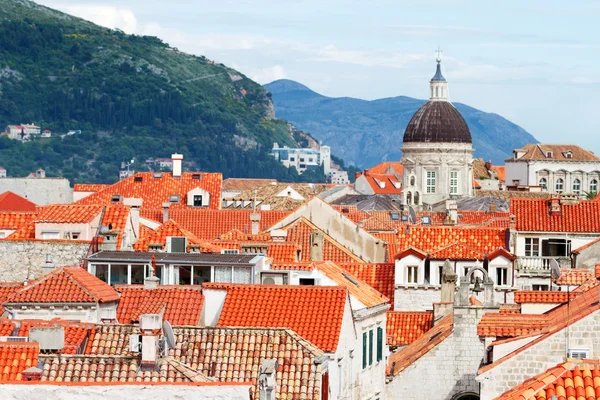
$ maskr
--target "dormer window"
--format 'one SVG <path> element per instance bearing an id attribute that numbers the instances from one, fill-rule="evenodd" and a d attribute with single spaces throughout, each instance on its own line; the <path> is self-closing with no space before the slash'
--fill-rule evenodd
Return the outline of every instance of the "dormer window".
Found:
<path id="1" fill-rule="evenodd" d="M 176 203 L 176 204 L 180 202 L 180 196 L 178 195 L 171 195 L 169 198 L 170 203 Z"/>
<path id="2" fill-rule="evenodd" d="M 141 176 L 135 176 L 134 178 L 134 182 L 141 182 L 143 181 L 143 177 Z"/>
<path id="3" fill-rule="evenodd" d="M 159 172 L 160 173 L 155 173 L 153 174 L 153 178 L 159 179 L 163 177 L 162 176 L 163 174 Z"/>
<path id="4" fill-rule="evenodd" d="M 570 151 L 563 153 L 565 158 L 571 159 L 572 157 L 572 152 Z"/>
<path id="5" fill-rule="evenodd" d="M 193 180 L 202 180 L 202 175 L 200 174 L 193 174 L 192 177 Z"/>
<path id="6" fill-rule="evenodd" d="M 546 151 L 546 158 L 552 158 L 553 156 L 553 152 L 551 151 Z"/>
<path id="7" fill-rule="evenodd" d="M 116 203 L 118 203 L 122 201 L 122 195 L 118 194 L 113 194 L 111 197 L 111 202 Z"/>

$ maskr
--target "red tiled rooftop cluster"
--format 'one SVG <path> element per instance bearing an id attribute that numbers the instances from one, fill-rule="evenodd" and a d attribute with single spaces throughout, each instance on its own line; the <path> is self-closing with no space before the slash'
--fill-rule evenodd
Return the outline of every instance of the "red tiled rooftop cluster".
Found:
<path id="1" fill-rule="evenodd" d="M 188 241 L 188 245 L 200 245 L 201 252 L 220 253 L 221 248 L 199 238 L 191 232 L 184 229 L 173 220 L 169 220 L 153 231 L 149 230 L 140 231 L 140 238 L 134 245 L 134 249 L 137 251 L 147 251 L 149 250 L 148 246 L 152 244 L 160 244 L 164 247 L 167 241 L 167 237 L 187 237 Z"/>
<path id="2" fill-rule="evenodd" d="M 387 324 L 386 330 L 388 338 L 387 341 L 388 346 L 395 347 L 412 343 L 433 327 L 433 312 L 429 311 L 387 311 Z"/>
<path id="3" fill-rule="evenodd" d="M 120 204 L 111 204 L 105 208 L 101 225 L 109 227 L 113 231 L 118 231 L 119 233 L 117 237 L 117 250 L 120 250 L 124 233 L 130 213 L 129 207 L 127 207 L 119 203 Z"/>
<path id="4" fill-rule="evenodd" d="M 62 326 L 64 329 L 64 348 L 58 352 L 61 354 L 77 354 L 83 352 L 83 344 L 92 325 L 65 321 L 48 321 L 32 320 L 30 321 L 20 321 L 20 326 L 17 335 L 15 336 L 28 337 L 30 329 L 36 327 L 45 327 Z"/>
<path id="5" fill-rule="evenodd" d="M 40 207 L 40 211 L 34 220 L 35 222 L 64 223 L 89 223 L 102 212 L 103 206 L 101 205 L 89 205 L 67 204 L 57 204 Z"/>
<path id="6" fill-rule="evenodd" d="M 0 382 L 5 383 L 13 381 L 22 381 L 22 372 L 31 367 L 36 367 L 37 365 L 39 352 L 39 346 L 37 342 L 15 343 L 0 342 Z"/>
<path id="7" fill-rule="evenodd" d="M 22 228 L 30 224 L 36 216 L 36 213 L 13 212 L 0 212 L 0 229 L 17 230 Z"/>
<path id="8" fill-rule="evenodd" d="M 579 295 L 576 293 L 569 293 L 565 291 L 529 291 L 519 290 L 514 293 L 514 299 L 515 303 L 519 304 L 526 303 L 566 303 L 570 297 L 572 299 Z"/>
<path id="9" fill-rule="evenodd" d="M 394 298 L 395 266 L 393 263 L 354 263 L 350 264 L 341 264 L 339 265 L 351 273 L 388 298 L 391 305 L 393 305 Z"/>
<path id="10" fill-rule="evenodd" d="M 550 202 L 553 200 L 535 199 L 511 199 L 511 213 L 516 216 L 516 230 L 520 231 L 539 232 L 596 232 L 600 231 L 600 202 L 587 201 L 583 200 L 576 204 L 560 204 L 560 215 L 551 215 L 550 210 Z"/>
<path id="11" fill-rule="evenodd" d="M 264 285 L 230 285 L 226 287 L 227 293 L 224 305 L 217 326 L 224 327 L 284 327 L 289 328 L 327 353 L 336 350 L 340 334 L 347 296 L 346 288 L 340 287 L 319 287 Z M 210 289 L 210 284 L 204 285 Z"/>

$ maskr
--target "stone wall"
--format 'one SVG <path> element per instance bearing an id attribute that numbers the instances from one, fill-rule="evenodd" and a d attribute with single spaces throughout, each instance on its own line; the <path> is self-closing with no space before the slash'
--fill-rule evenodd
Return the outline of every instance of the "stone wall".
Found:
<path id="1" fill-rule="evenodd" d="M 34 398 L 41 399 L 70 400 L 80 398 L 92 400 L 104 400 L 109 399 L 113 400 L 150 399 L 162 400 L 167 399 L 194 400 L 245 400 L 250 399 L 250 385 L 240 384 L 186 384 L 173 385 L 163 384 L 159 385 L 141 384 L 117 384 L 113 382 L 105 386 L 95 384 L 91 386 L 79 385 L 34 384 L 10 384 L 2 385 L 2 400 L 30 400 Z"/>
<path id="2" fill-rule="evenodd" d="M 558 364 L 566 361 L 566 331 L 563 329 L 506 360 L 493 368 L 481 374 L 478 379 L 481 383 L 481 400 L 490 400 L 528 379 Z M 589 349 L 588 359 L 600 359 L 600 332 L 597 328 L 600 324 L 600 310 L 595 312 L 571 325 L 568 332 L 569 348 L 574 349 Z"/>
<path id="3" fill-rule="evenodd" d="M 600 241 L 591 245 L 585 249 L 580 252 L 576 257 L 576 267 L 589 269 L 593 271 L 596 264 L 600 264 Z"/>
<path id="4" fill-rule="evenodd" d="M 424 355 L 395 377 L 386 387 L 387 399 L 429 399 L 450 400 L 455 398 L 458 394 L 479 393 L 479 384 L 476 380 L 477 373 L 484 355 L 484 344 L 477 335 L 476 326 L 482 315 L 486 311 L 482 308 L 474 308 L 454 307 L 454 329 L 450 336 L 437 346 Z"/>
<path id="5" fill-rule="evenodd" d="M 64 178 L 44 178 L 40 179 L 28 178 L 2 178 L 0 193 L 6 191 L 10 191 L 28 199 L 38 205 L 55 204 L 68 204 L 73 202 L 73 191 L 68 180 Z"/>
<path id="6" fill-rule="evenodd" d="M 433 310 L 433 303 L 440 302 L 441 297 L 440 290 L 440 286 L 426 285 L 413 286 L 403 285 L 397 285 L 394 294 L 394 306 L 393 310 L 398 311 L 412 311 Z M 502 303 L 514 303 L 514 289 L 494 289 L 494 301 L 499 304 Z M 483 292 L 478 298 L 483 302 Z"/>
<path id="7" fill-rule="evenodd" d="M 79 241 L 60 241 L 50 240 L 46 241 L 36 240 L 0 240 L 0 281 L 21 281 L 35 279 L 42 275 L 42 266 L 45 262 L 47 254 L 50 254 L 55 267 L 60 267 L 68 265 L 80 264 L 87 253 L 90 243 Z"/>

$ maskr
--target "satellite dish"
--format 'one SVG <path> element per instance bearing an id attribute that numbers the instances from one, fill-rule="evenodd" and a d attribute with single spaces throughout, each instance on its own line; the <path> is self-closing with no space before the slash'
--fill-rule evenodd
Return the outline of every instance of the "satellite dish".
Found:
<path id="1" fill-rule="evenodd" d="M 168 347 L 171 348 L 175 348 L 176 342 L 173 330 L 171 325 L 166 319 L 163 323 L 163 332 L 167 341 Z"/>
<path id="2" fill-rule="evenodd" d="M 409 223 L 416 223 L 417 219 L 416 213 L 413 207 L 411 206 L 409 206 Z"/>
<path id="3" fill-rule="evenodd" d="M 552 258 L 549 263 L 552 276 L 552 277 L 556 279 L 560 278 L 561 275 L 560 266 L 556 259 Z"/>

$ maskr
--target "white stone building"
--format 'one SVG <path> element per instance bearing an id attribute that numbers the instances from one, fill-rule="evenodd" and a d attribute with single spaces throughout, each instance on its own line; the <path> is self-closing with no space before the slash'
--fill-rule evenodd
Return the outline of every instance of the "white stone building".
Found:
<path id="1" fill-rule="evenodd" d="M 512 186 L 536 188 L 553 193 L 571 193 L 580 196 L 584 196 L 589 193 L 597 193 L 599 189 L 600 177 L 600 159 L 591 152 L 575 145 L 529 144 L 522 148 L 514 150 L 513 157 L 505 160 L 506 170 L 506 185 Z"/>
<path id="2" fill-rule="evenodd" d="M 281 147 L 276 143 L 274 143 L 271 153 L 275 158 L 288 168 L 295 167 L 300 174 L 304 172 L 307 168 L 312 166 L 321 167 L 325 175 L 328 176 L 331 171 L 331 150 L 329 146 L 321 145 L 319 150 L 311 148 L 288 148 L 287 146 Z"/>
<path id="3" fill-rule="evenodd" d="M 441 70 L 441 59 L 438 55 L 436 73 L 430 82 L 430 100 L 418 110 L 410 121 L 404 133 L 402 148 L 403 182 L 403 195 L 405 204 L 420 208 L 428 204 L 434 204 L 450 198 L 473 196 L 472 143 L 470 131 L 462 116 L 449 100 L 448 84 Z"/>

